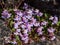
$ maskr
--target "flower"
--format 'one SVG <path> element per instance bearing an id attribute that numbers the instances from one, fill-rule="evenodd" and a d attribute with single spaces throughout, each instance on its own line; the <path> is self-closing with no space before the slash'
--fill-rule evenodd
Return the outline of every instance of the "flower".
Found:
<path id="1" fill-rule="evenodd" d="M 39 15 L 40 17 L 44 15 L 42 14 L 44 13 L 40 12 L 36 15 Z"/>
<path id="2" fill-rule="evenodd" d="M 21 11 L 16 13 L 19 17 L 21 17 L 23 16 L 23 14 Z"/>
<path id="3" fill-rule="evenodd" d="M 39 34 L 37 35 L 43 35 L 43 31 L 41 31 L 37 33 Z"/>
<path id="4" fill-rule="evenodd" d="M 35 22 L 34 26 L 38 26 L 36 27 L 40 26 L 40 23 L 39 22 Z"/>
<path id="5" fill-rule="evenodd" d="M 28 43 L 29 39 L 27 39 L 23 41 L 25 42 L 23 43 Z"/>
<path id="6" fill-rule="evenodd" d="M 46 37 L 44 36 L 42 36 L 41 39 L 43 41 L 45 41 Z"/>
<path id="7" fill-rule="evenodd" d="M 16 29 L 16 32 L 20 32 L 22 30 L 20 29 Z"/>
<path id="8" fill-rule="evenodd" d="M 6 19 L 11 17 L 11 13 L 10 13 L 6 10 L 5 9 L 2 13 L 2 18 Z"/>
<path id="9" fill-rule="evenodd" d="M 14 20 L 17 21 L 21 20 L 21 18 L 17 15 L 16 14 Z"/>
<path id="10" fill-rule="evenodd" d="M 23 24 L 23 21 L 17 21 L 18 26 L 19 25 Z"/>
<path id="11" fill-rule="evenodd" d="M 52 24 L 52 25 L 57 24 L 57 21 L 53 21 Z"/>
<path id="12" fill-rule="evenodd" d="M 52 36 L 50 40 L 53 40 L 57 37 L 54 36 Z"/>
<path id="13" fill-rule="evenodd" d="M 18 23 L 14 23 L 14 28 L 17 29 L 18 27 Z"/>
<path id="14" fill-rule="evenodd" d="M 32 10 L 30 9 L 28 9 L 27 13 L 31 15 L 33 14 Z"/>
<path id="15" fill-rule="evenodd" d="M 28 19 L 26 17 L 22 17 L 23 22 L 26 22 L 24 23 L 28 22 Z"/>
<path id="16" fill-rule="evenodd" d="M 25 2 L 23 8 L 24 9 L 28 9 L 28 6 Z"/>
<path id="17" fill-rule="evenodd" d="M 24 33 L 23 37 L 24 35 L 24 37 L 28 36 L 28 33 Z"/>
<path id="18" fill-rule="evenodd" d="M 25 44 L 25 43 L 31 42 L 31 41 L 29 41 L 31 39 L 31 40 L 36 39 L 33 37 L 33 34 L 34 36 L 38 36 L 38 39 L 40 37 L 40 38 L 42 41 L 45 41 L 46 39 L 49 38 L 50 40 L 53 40 L 56 39 L 54 32 L 55 32 L 55 28 L 53 24 L 57 24 L 58 21 L 58 17 L 57 16 L 50 16 L 50 17 L 48 16 L 48 18 L 47 19 L 44 19 L 44 17 L 43 17 L 43 13 L 39 11 L 39 9 L 36 9 L 32 7 L 30 8 L 30 6 L 28 4 L 24 3 L 23 10 L 19 10 L 19 9 L 14 9 L 15 14 L 14 17 L 11 20 L 14 19 L 13 22 L 14 22 L 14 27 L 10 29 L 15 29 L 15 31 L 13 31 L 11 37 L 10 38 L 7 38 L 5 39 L 6 43 L 13 43 L 14 45 L 18 45 L 17 43 L 18 41 L 14 40 L 17 39 L 17 37 L 15 38 L 15 36 L 18 36 L 19 39 Z M 2 18 L 7 19 L 7 18 L 11 17 L 11 13 L 8 12 L 8 10 L 5 10 L 2 12 Z M 39 21 L 37 17 L 41 17 L 41 19 Z M 46 32 L 48 33 L 48 37 L 46 36 L 47 34 L 45 35 Z M 49 27 L 49 25 L 51 25 L 52 22 L 52 27 Z M 10 20 L 8 20 L 10 22 Z M 37 33 L 36 35 L 35 33 Z M 38 16 L 36 17 L 36 16 Z M 10 24 L 9 25 L 10 26 Z M 21 45 L 19 44 L 19 45 Z M 49 23 L 50 23 L 50 24 Z M 54 28 L 53 28 L 54 27 Z M 32 36 L 32 37 L 31 37 Z M 47 37 L 47 38 L 46 38 Z"/>
<path id="19" fill-rule="evenodd" d="M 23 36 L 20 32 L 18 35 L 22 38 Z"/>
<path id="20" fill-rule="evenodd" d="M 41 32 L 43 28 L 41 25 L 37 30 L 37 32 Z"/>
<path id="21" fill-rule="evenodd" d="M 35 13 L 38 14 L 39 12 L 39 10 L 37 9 L 35 9 Z"/>
<path id="22" fill-rule="evenodd" d="M 58 20 L 58 17 L 54 16 L 54 20 L 53 20 L 52 24 L 57 24 Z"/>
<path id="23" fill-rule="evenodd" d="M 27 38 L 28 39 L 27 35 L 26 37 L 22 37 L 22 39 L 24 42 Z"/>
<path id="24" fill-rule="evenodd" d="M 43 21 L 42 23 L 41 21 L 41 25 L 47 25 L 49 23 L 47 21 Z"/>
<path id="25" fill-rule="evenodd" d="M 33 16 L 30 20 L 31 20 L 34 25 L 36 22 L 36 18 L 35 20 Z"/>
<path id="26" fill-rule="evenodd" d="M 27 34 L 28 32 L 28 30 L 24 30 L 24 32 L 22 33 Z"/>
<path id="27" fill-rule="evenodd" d="M 21 24 L 20 26 L 23 30 L 24 28 L 25 30 L 26 26 L 25 24 Z"/>
<path id="28" fill-rule="evenodd" d="M 14 35 L 18 35 L 19 33 L 18 32 L 14 32 Z"/>
<path id="29" fill-rule="evenodd" d="M 14 40 L 10 43 L 14 44 L 17 44 L 16 40 Z"/>
<path id="30" fill-rule="evenodd" d="M 56 16 L 54 16 L 54 20 L 58 21 L 58 17 Z"/>
<path id="31" fill-rule="evenodd" d="M 43 27 L 41 26 L 37 29 L 38 35 L 42 35 L 43 33 L 42 29 L 43 31 Z"/>
<path id="32" fill-rule="evenodd" d="M 48 27 L 48 32 L 51 33 L 52 31 L 52 33 L 56 30 L 54 28 L 50 27 L 49 29 Z"/>
<path id="33" fill-rule="evenodd" d="M 31 15 L 27 15 L 26 17 L 27 19 L 31 19 L 32 16 Z"/>
<path id="34" fill-rule="evenodd" d="M 25 43 L 28 43 L 29 39 L 27 39 L 23 42 Z"/>
<path id="35" fill-rule="evenodd" d="M 27 27 L 27 28 L 29 31 L 30 33 L 31 29 L 32 25 L 31 26 L 28 22 Z"/>
<path id="36" fill-rule="evenodd" d="M 21 40 L 25 42 L 23 43 L 28 43 L 29 39 L 29 37 L 28 36 L 24 36 L 20 39 L 23 39 Z"/>

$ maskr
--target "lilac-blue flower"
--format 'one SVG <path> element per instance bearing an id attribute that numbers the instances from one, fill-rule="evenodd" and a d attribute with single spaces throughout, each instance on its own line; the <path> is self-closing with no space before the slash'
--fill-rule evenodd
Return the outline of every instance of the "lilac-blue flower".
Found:
<path id="1" fill-rule="evenodd" d="M 58 17 L 56 16 L 54 16 L 54 20 L 53 20 L 52 24 L 57 24 L 58 20 Z"/>
<path id="2" fill-rule="evenodd" d="M 2 13 L 2 18 L 6 19 L 11 17 L 11 13 L 8 12 L 8 10 L 4 10 Z"/>
<path id="3" fill-rule="evenodd" d="M 52 27 L 51 27 L 47 29 L 49 33 L 54 33 L 55 29 Z"/>
<path id="4" fill-rule="evenodd" d="M 28 9 L 28 4 L 24 3 L 23 9 Z"/>
<path id="5" fill-rule="evenodd" d="M 43 21 L 42 23 L 41 21 L 41 25 L 47 25 L 49 23 L 47 21 Z"/>
<path id="6" fill-rule="evenodd" d="M 43 17 L 43 13 L 41 12 L 40 11 L 37 15 L 41 17 L 42 15 Z"/>

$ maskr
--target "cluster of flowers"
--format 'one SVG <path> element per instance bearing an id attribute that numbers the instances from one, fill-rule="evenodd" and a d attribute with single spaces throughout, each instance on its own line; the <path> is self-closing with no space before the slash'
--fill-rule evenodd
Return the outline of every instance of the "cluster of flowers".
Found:
<path id="1" fill-rule="evenodd" d="M 18 36 L 22 42 L 23 40 L 24 43 L 28 43 L 29 41 L 29 34 L 32 30 L 36 31 L 36 34 L 37 32 L 39 39 L 40 37 L 42 41 L 46 40 L 46 36 L 44 34 L 45 28 L 45 26 L 48 34 L 48 38 L 51 40 L 54 40 L 56 38 L 54 33 L 56 29 L 52 26 L 50 26 L 48 27 L 49 22 L 48 22 L 49 19 L 50 22 L 51 20 L 51 25 L 56 25 L 58 21 L 58 17 L 56 16 L 50 16 L 48 19 L 47 21 L 46 19 L 45 21 L 45 17 L 44 19 L 45 15 L 37 9 L 35 9 L 32 7 L 31 7 L 25 3 L 24 2 L 23 10 L 15 9 L 14 10 L 15 14 L 14 21 L 14 26 L 15 32 L 14 30 L 13 35 Z M 8 18 L 9 19 L 10 18 L 12 14 L 11 14 L 6 10 L 5 9 L 2 13 L 2 18 L 5 18 L 3 19 Z M 6 37 L 5 41 L 6 39 L 6 43 L 10 43 L 17 44 L 17 42 L 15 38 L 13 36 L 13 42 L 10 37 Z M 42 19 L 41 20 L 41 18 L 42 18 Z M 36 29 L 35 30 L 35 28 L 36 28 Z M 34 37 L 33 36 L 33 38 L 34 38 Z M 10 40 L 10 41 L 9 42 L 9 40 Z"/>
<path id="2" fill-rule="evenodd" d="M 10 13 L 6 10 L 4 10 L 2 14 L 2 18 L 6 19 L 11 17 L 11 13 Z"/>

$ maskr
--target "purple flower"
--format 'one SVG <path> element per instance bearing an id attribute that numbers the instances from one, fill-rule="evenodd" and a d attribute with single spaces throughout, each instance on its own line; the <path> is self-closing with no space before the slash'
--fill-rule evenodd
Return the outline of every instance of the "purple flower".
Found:
<path id="1" fill-rule="evenodd" d="M 17 15 L 16 14 L 14 20 L 17 21 L 21 20 L 21 18 Z"/>
<path id="2" fill-rule="evenodd" d="M 48 32 L 51 33 L 52 33 L 56 30 L 54 28 L 50 27 L 49 29 L 48 27 Z"/>
<path id="3" fill-rule="evenodd" d="M 23 21 L 18 21 L 17 24 L 19 25 L 23 24 Z"/>
<path id="4" fill-rule="evenodd" d="M 42 36 L 41 39 L 43 41 L 45 41 L 46 37 L 44 36 Z"/>
<path id="5" fill-rule="evenodd" d="M 18 27 L 18 23 L 14 23 L 14 28 L 17 29 Z"/>
<path id="6" fill-rule="evenodd" d="M 13 40 L 11 43 L 15 45 L 17 44 L 16 40 Z"/>
<path id="7" fill-rule="evenodd" d="M 24 30 L 24 32 L 22 33 L 27 34 L 28 32 L 28 30 Z"/>
<path id="8" fill-rule="evenodd" d="M 22 17 L 23 22 L 26 23 L 28 22 L 28 20 L 25 15 L 24 17 Z"/>
<path id="9" fill-rule="evenodd" d="M 34 25 L 36 23 L 36 19 L 33 18 L 33 17 L 29 20 L 31 20 Z"/>
<path id="10" fill-rule="evenodd" d="M 54 16 L 54 20 L 53 20 L 52 24 L 57 24 L 58 20 L 58 17 Z"/>
<path id="11" fill-rule="evenodd" d="M 56 39 L 55 35 L 54 37 L 53 35 L 50 40 L 52 40 Z"/>
<path id="12" fill-rule="evenodd" d="M 27 15 L 26 17 L 27 19 L 31 19 L 32 16 L 31 15 Z"/>
<path id="13" fill-rule="evenodd" d="M 25 43 L 28 43 L 29 39 L 27 39 L 23 42 Z"/>
<path id="14" fill-rule="evenodd" d="M 57 24 L 58 21 L 54 21 L 53 20 L 52 25 Z"/>
<path id="15" fill-rule="evenodd" d="M 43 31 L 41 31 L 37 33 L 39 34 L 37 35 L 43 35 Z"/>
<path id="16" fill-rule="evenodd" d="M 33 14 L 33 11 L 30 9 L 28 9 L 27 13 L 31 15 Z"/>
<path id="17" fill-rule="evenodd" d="M 24 42 L 27 38 L 28 39 L 27 35 L 26 37 L 22 37 L 22 39 Z"/>
<path id="18" fill-rule="evenodd" d="M 26 33 L 23 35 L 24 37 L 28 36 L 28 33 Z"/>
<path id="19" fill-rule="evenodd" d="M 23 14 L 22 10 L 14 9 L 14 10 L 17 16 L 18 15 L 20 17 L 24 16 L 23 15 Z"/>
<path id="20" fill-rule="evenodd" d="M 54 20 L 58 21 L 58 17 L 56 16 L 54 16 Z"/>
<path id="21" fill-rule="evenodd" d="M 35 9 L 35 13 L 38 14 L 39 12 L 39 10 L 37 9 Z"/>
<path id="22" fill-rule="evenodd" d="M 6 10 L 5 9 L 2 13 L 2 18 L 6 19 L 11 17 L 11 13 L 10 13 Z"/>
<path id="23" fill-rule="evenodd" d="M 20 12 L 15 13 L 20 17 L 24 16 L 23 15 L 23 14 L 24 13 Z"/>
<path id="24" fill-rule="evenodd" d="M 25 30 L 26 26 L 25 24 L 21 24 L 20 26 L 23 30 L 24 28 Z"/>
<path id="25" fill-rule="evenodd" d="M 23 36 L 20 32 L 18 35 L 22 38 Z"/>
<path id="26" fill-rule="evenodd" d="M 16 32 L 20 32 L 22 30 L 20 29 L 16 29 Z"/>
<path id="27" fill-rule="evenodd" d="M 14 32 L 14 35 L 19 35 L 19 33 L 18 32 Z"/>
<path id="28" fill-rule="evenodd" d="M 20 12 L 20 10 L 18 9 L 13 9 L 16 14 Z"/>
<path id="29" fill-rule="evenodd" d="M 35 22 L 34 26 L 38 26 L 36 27 L 40 26 L 40 23 L 39 22 Z"/>
<path id="30" fill-rule="evenodd" d="M 28 4 L 24 3 L 23 9 L 28 9 Z"/>
<path id="31" fill-rule="evenodd" d="M 31 26 L 28 22 L 27 27 L 27 28 L 30 33 L 31 29 L 32 25 Z"/>
<path id="32" fill-rule="evenodd" d="M 38 35 L 42 35 L 43 33 L 42 29 L 43 31 L 43 27 L 41 26 L 37 29 Z"/>
<path id="33" fill-rule="evenodd" d="M 47 21 L 43 21 L 42 23 L 41 21 L 41 25 L 47 25 L 48 22 Z"/>
<path id="34" fill-rule="evenodd" d="M 22 41 L 24 41 L 24 43 L 28 43 L 29 38 L 28 37 L 28 30 L 24 30 L 23 35 L 21 33 L 19 34 L 21 38 Z"/>
<path id="35" fill-rule="evenodd" d="M 37 32 L 41 32 L 43 28 L 41 25 L 37 30 Z"/>
<path id="36" fill-rule="evenodd" d="M 36 15 L 39 15 L 40 17 L 44 15 L 42 14 L 44 13 L 40 12 Z"/>

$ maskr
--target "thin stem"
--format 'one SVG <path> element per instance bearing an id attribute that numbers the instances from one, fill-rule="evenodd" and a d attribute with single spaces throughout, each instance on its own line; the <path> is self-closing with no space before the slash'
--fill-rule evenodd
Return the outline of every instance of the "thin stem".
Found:
<path id="1" fill-rule="evenodd" d="M 18 9 L 21 4 L 23 0 L 18 0 L 18 4 L 19 2 L 18 6 L 15 6 L 16 9 Z"/>

